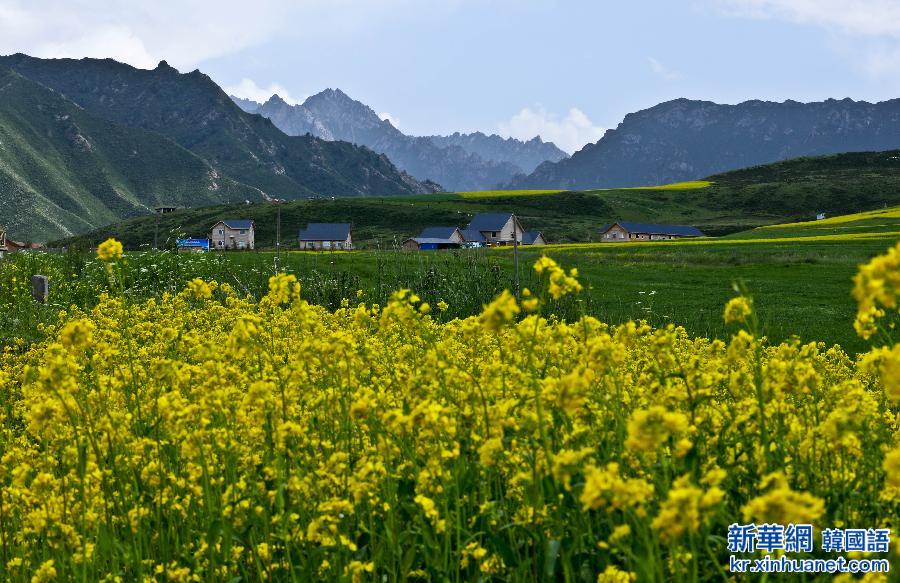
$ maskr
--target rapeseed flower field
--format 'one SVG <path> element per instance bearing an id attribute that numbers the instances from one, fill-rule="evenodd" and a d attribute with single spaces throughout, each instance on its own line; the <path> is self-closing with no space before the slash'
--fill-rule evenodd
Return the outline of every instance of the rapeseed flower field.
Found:
<path id="1" fill-rule="evenodd" d="M 474 580 L 716 580 L 728 577 L 724 534 L 735 521 L 891 528 L 896 542 L 900 503 L 900 347 L 890 341 L 900 288 L 900 245 L 861 268 L 853 289 L 860 309 L 855 326 L 875 347 L 854 361 L 838 347 L 796 341 L 772 346 L 761 337 L 753 300 L 745 291 L 723 307 L 723 317 L 734 333 L 728 341 L 693 338 L 676 325 L 655 329 L 638 321 L 612 327 L 589 316 L 562 322 L 547 307 L 582 290 L 576 273 L 543 256 L 533 267 L 541 285 L 517 297 L 505 291 L 476 315 L 444 321 L 436 317 L 449 306 L 427 304 L 412 290 L 400 289 L 382 307 L 347 298 L 336 311 L 308 303 L 294 275 L 271 276 L 268 294 L 256 302 L 227 283 L 195 279 L 179 292 L 132 302 L 116 283 L 126 259 L 114 241 L 100 246 L 112 289 L 88 312 L 69 308 L 43 330 L 46 340 L 7 349 L 1 359 L 0 548 L 3 578 L 14 581 Z M 895 564 L 900 548 L 894 543 L 888 556 Z"/>

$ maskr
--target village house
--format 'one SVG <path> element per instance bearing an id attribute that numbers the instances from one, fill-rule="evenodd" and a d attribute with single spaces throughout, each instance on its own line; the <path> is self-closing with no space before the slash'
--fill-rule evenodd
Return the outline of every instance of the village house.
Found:
<path id="1" fill-rule="evenodd" d="M 601 241 L 607 242 L 644 241 L 671 240 L 685 238 L 701 237 L 705 236 L 700 230 L 693 226 L 648 224 L 629 222 L 617 222 L 601 228 Z"/>
<path id="2" fill-rule="evenodd" d="M 408 239 L 403 242 L 403 248 L 409 250 L 432 250 L 454 248 L 458 248 L 463 244 L 464 240 L 463 234 L 458 227 L 448 226 L 450 227 L 426 227 L 418 236 Z"/>
<path id="3" fill-rule="evenodd" d="M 511 245 L 516 241 L 523 242 L 524 229 L 516 216 L 511 213 L 481 213 L 475 215 L 463 233 L 466 242 L 481 243 L 493 246 Z"/>
<path id="4" fill-rule="evenodd" d="M 298 235 L 299 249 L 304 250 L 349 250 L 353 249 L 352 240 L 352 225 L 348 223 L 309 223 L 306 229 L 301 230 Z"/>
<path id="5" fill-rule="evenodd" d="M 255 225 L 254 221 L 247 219 L 231 219 L 219 221 L 211 228 L 210 238 L 213 248 L 218 250 L 233 249 L 255 249 Z"/>
<path id="6" fill-rule="evenodd" d="M 2 259 L 4 255 L 7 251 L 6 242 L 6 233 L 4 228 L 0 227 L 0 259 Z"/>
<path id="7" fill-rule="evenodd" d="M 546 245 L 547 242 L 542 232 L 538 231 L 524 231 L 523 236 L 522 243 L 526 245 Z"/>

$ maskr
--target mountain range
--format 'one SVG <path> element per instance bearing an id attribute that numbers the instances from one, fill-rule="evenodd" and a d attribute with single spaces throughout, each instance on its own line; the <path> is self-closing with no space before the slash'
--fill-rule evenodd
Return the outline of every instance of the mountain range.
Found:
<path id="1" fill-rule="evenodd" d="M 435 192 L 440 186 L 419 181 L 397 169 L 386 156 L 346 142 L 327 141 L 311 136 L 287 136 L 264 117 L 245 113 L 207 76 L 197 70 L 183 75 L 163 61 L 153 70 L 138 69 L 109 59 L 40 59 L 18 54 L 0 57 L 0 66 L 46 89 L 93 120 L 103 120 L 121 129 L 115 131 L 129 135 L 138 147 L 144 140 L 152 140 L 155 148 L 180 146 L 178 156 L 189 150 L 201 165 L 215 176 L 235 182 L 235 192 L 257 201 L 273 198 L 295 199 L 313 196 L 360 196 Z M 196 184 L 180 181 L 174 188 L 163 188 L 160 181 L 146 181 L 147 190 L 130 191 L 136 198 L 132 206 L 119 204 L 84 215 L 60 214 L 57 233 L 81 229 L 86 221 L 95 226 L 113 214 L 119 217 L 141 212 L 164 198 L 174 198 L 172 205 L 182 201 L 176 191 L 196 189 Z M 46 152 L 33 129 L 41 125 L 45 111 L 37 98 L 17 104 L 4 103 L 8 111 L 17 106 L 17 124 L 4 125 L 6 132 L 15 132 L 19 139 L 7 142 L 16 145 L 15 155 L 21 159 Z M 45 177 L 63 176 L 71 182 L 81 170 L 66 163 L 84 143 L 67 142 L 70 151 L 49 160 L 51 166 L 43 171 Z M 17 181 L 17 207 L 39 207 L 48 203 L 34 199 L 43 193 Z M 99 172 L 117 189 L 117 168 L 105 167 L 108 159 L 95 159 Z M 106 143 L 106 132 L 96 132 L 91 143 L 96 152 L 114 151 L 114 142 Z M 149 175 L 168 176 L 171 171 L 159 164 L 141 170 Z M 207 202 L 202 194 L 183 200 L 195 205 Z M 128 163 L 138 169 L 144 162 L 135 160 Z M 225 193 L 216 202 L 235 199 Z M 39 229 L 31 226 L 25 232 L 29 236 Z M 145 148 L 135 147 L 137 159 Z M 4 189 L 6 198 L 13 191 Z"/>
<path id="2" fill-rule="evenodd" d="M 453 191 L 495 189 L 518 175 L 530 172 L 544 161 L 560 161 L 568 155 L 551 143 L 543 142 L 540 137 L 525 141 L 480 133 L 421 137 L 406 135 L 366 105 L 350 97 L 339 89 L 328 89 L 306 99 L 302 104 L 291 105 L 275 94 L 262 105 L 249 100 L 231 97 L 245 111 L 263 115 L 288 135 L 299 136 L 307 134 L 327 140 L 341 140 L 368 147 L 385 155 L 400 168 L 420 180 L 432 180 Z"/>
<path id="3" fill-rule="evenodd" d="M 588 145 L 565 160 L 543 163 L 532 174 L 515 178 L 507 185 L 512 188 L 554 188 L 573 189 L 656 185 L 688 180 L 741 168 L 804 156 L 814 156 L 856 151 L 881 151 L 900 147 L 900 99 L 875 104 L 847 99 L 812 103 L 749 101 L 735 105 L 723 105 L 705 101 L 677 99 L 626 116 L 616 129 L 608 131 L 598 142 Z"/>
<path id="4" fill-rule="evenodd" d="M 154 206 L 193 206 L 261 198 L 258 190 L 225 177 L 205 160 L 159 134 L 112 123 L 88 112 L 49 89 L 0 65 L 0 218 L 12 237 L 36 240 L 82 232 L 126 217 L 149 213 Z"/>

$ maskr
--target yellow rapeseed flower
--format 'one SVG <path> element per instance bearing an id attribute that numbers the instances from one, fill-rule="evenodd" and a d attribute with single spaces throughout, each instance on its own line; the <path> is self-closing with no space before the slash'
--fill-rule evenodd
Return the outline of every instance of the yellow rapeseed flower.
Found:
<path id="1" fill-rule="evenodd" d="M 119 259 L 123 256 L 123 247 L 121 242 L 113 238 L 109 238 L 99 245 L 97 251 L 97 258 L 103 261 L 111 261 Z"/>

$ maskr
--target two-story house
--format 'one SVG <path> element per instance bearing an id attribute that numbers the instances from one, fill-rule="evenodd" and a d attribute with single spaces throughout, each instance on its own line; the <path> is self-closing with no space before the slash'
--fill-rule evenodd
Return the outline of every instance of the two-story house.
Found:
<path id="1" fill-rule="evenodd" d="M 523 243 L 525 231 L 517 217 L 511 213 L 481 213 L 475 215 L 468 226 L 462 232 L 466 241 L 472 243 L 480 243 L 495 246 L 511 245 L 516 241 Z"/>
<path id="2" fill-rule="evenodd" d="M 230 219 L 220 221 L 213 226 L 209 237 L 212 244 L 212 248 L 217 250 L 234 249 L 254 249 L 255 245 L 255 224 L 253 220 L 245 219 L 238 220 Z"/>

